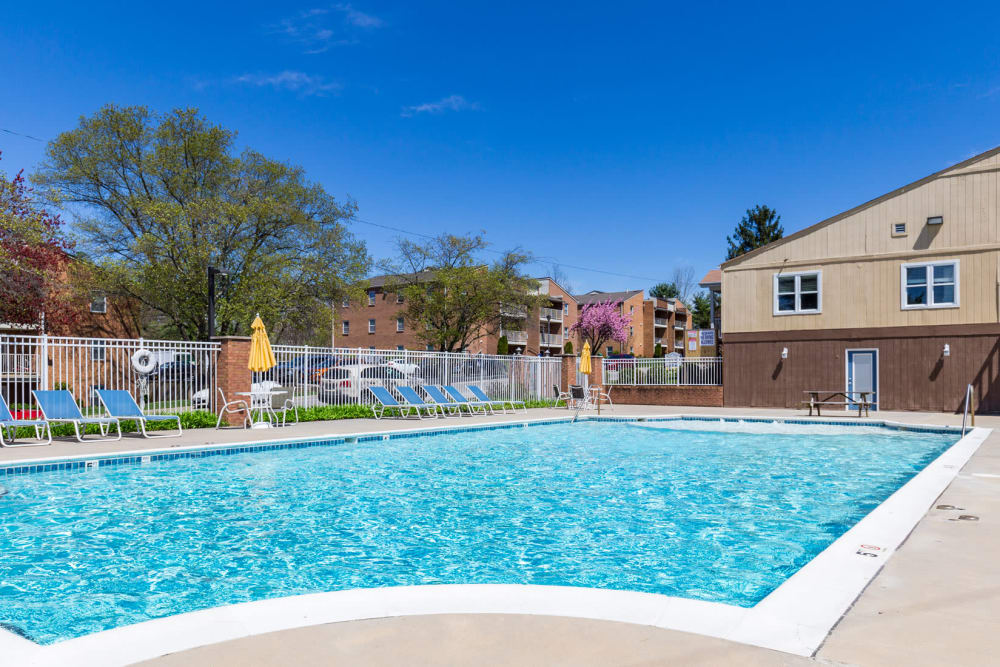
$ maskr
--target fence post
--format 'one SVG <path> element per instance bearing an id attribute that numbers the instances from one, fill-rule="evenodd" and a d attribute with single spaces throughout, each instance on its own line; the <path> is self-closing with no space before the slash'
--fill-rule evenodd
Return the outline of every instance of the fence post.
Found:
<path id="1" fill-rule="evenodd" d="M 44 332 L 41 336 L 41 342 L 38 362 L 40 366 L 39 371 L 42 386 L 41 390 L 48 390 L 50 387 L 49 373 L 48 356 L 49 352 L 48 335 Z"/>
<path id="2" fill-rule="evenodd" d="M 236 392 L 247 392 L 251 390 L 252 379 L 248 364 L 251 337 L 239 336 L 226 336 L 213 338 L 221 343 L 221 347 L 218 359 L 217 382 L 218 386 L 225 394 L 227 400 L 234 400 Z M 230 425 L 243 424 L 245 417 L 242 412 L 229 414 L 225 417 Z"/>

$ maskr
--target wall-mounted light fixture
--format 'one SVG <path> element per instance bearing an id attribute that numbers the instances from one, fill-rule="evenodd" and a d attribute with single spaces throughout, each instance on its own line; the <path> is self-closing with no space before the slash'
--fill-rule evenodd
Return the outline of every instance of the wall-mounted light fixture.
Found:
<path id="1" fill-rule="evenodd" d="M 927 218 L 926 223 L 929 225 L 939 225 L 943 224 L 943 216 L 932 216 Z"/>
<path id="2" fill-rule="evenodd" d="M 781 352 L 781 359 L 787 359 L 788 355 L 788 348 L 784 347 Z"/>
<path id="3" fill-rule="evenodd" d="M 946 343 L 943 348 L 942 352 L 942 356 L 945 357 L 949 357 L 950 355 L 951 350 L 950 349 L 950 345 Z"/>

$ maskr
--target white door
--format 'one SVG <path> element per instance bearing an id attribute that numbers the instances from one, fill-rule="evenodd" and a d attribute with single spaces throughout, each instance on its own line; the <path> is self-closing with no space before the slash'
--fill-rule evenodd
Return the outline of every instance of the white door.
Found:
<path id="1" fill-rule="evenodd" d="M 847 372 L 847 391 L 849 396 L 854 397 L 853 392 L 869 392 L 869 397 L 873 408 L 877 409 L 878 376 L 877 367 L 877 361 L 878 351 L 873 349 L 865 350 L 846 350 Z"/>

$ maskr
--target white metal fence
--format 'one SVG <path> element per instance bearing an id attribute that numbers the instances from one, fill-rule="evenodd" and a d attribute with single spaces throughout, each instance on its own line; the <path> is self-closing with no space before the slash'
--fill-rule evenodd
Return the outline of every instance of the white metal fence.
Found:
<path id="1" fill-rule="evenodd" d="M 106 339 L 48 336 L 0 335 L 0 391 L 16 415 L 33 416 L 35 407 L 31 391 L 35 389 L 69 389 L 85 412 L 100 412 L 100 403 L 94 389 L 128 389 L 149 413 L 171 413 L 210 408 L 217 381 L 217 359 L 220 349 L 220 343 L 132 339 Z M 140 349 L 150 352 L 149 372 L 138 373 L 131 359 Z"/>
<path id="2" fill-rule="evenodd" d="M 602 359 L 602 377 L 605 385 L 614 386 L 673 386 L 696 385 L 721 385 L 723 377 L 722 357 L 684 358 L 659 358 L 625 359 Z"/>
<path id="3" fill-rule="evenodd" d="M 254 383 L 268 382 L 290 393 L 280 399 L 291 397 L 300 406 L 369 404 L 373 401 L 368 386 L 379 385 L 392 389 L 400 385 L 412 387 L 421 395 L 420 385 L 454 385 L 471 397 L 465 388 L 470 384 L 480 385 L 493 399 L 535 400 L 554 398 L 553 389 L 561 383 L 561 359 L 514 355 L 494 355 L 398 350 L 380 350 L 273 345 L 277 365 L 267 372 L 254 375 Z"/>

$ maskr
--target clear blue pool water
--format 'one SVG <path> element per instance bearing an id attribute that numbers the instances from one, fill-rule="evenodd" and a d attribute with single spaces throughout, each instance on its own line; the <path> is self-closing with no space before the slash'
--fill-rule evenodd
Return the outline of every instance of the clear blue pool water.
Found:
<path id="1" fill-rule="evenodd" d="M 37 642 L 48 643 L 180 612 L 266 598 L 351 588 L 444 583 L 520 583 L 627 589 L 749 606 L 759 601 L 957 440 L 957 436 L 854 427 L 826 432 L 815 427 L 753 425 L 743 429 L 700 423 L 640 425 L 586 422 L 411 438 L 106 468 L 91 472 L 53 472 L 5 478 L 6 495 L 0 498 L 0 622 Z"/>

